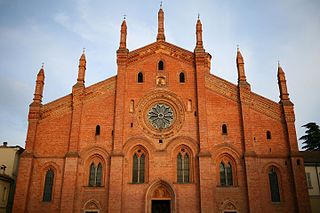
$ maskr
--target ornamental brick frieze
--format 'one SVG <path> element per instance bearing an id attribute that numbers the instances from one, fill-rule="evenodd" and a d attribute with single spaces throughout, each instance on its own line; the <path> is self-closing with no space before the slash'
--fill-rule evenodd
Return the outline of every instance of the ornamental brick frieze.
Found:
<path id="1" fill-rule="evenodd" d="M 265 98 L 254 93 L 250 92 L 251 93 L 242 93 L 242 101 L 244 101 L 244 103 L 249 104 L 252 109 L 264 114 L 272 118 L 277 120 L 281 120 L 281 112 L 280 105 L 272 101 Z M 238 102 L 239 101 L 238 96 L 238 90 L 237 86 L 218 77 L 209 74 L 207 75 L 206 76 L 206 87 L 211 90 L 220 94 L 230 99 Z"/>
<path id="2" fill-rule="evenodd" d="M 57 100 L 44 105 L 43 105 L 41 117 L 42 117 L 42 119 L 53 116 L 60 116 L 64 114 L 72 111 L 72 96 L 71 94 Z"/>
<path id="3" fill-rule="evenodd" d="M 252 93 L 251 97 L 253 101 L 252 102 L 252 108 L 257 111 L 262 113 L 272 118 L 279 120 L 281 120 L 281 109 L 280 105 L 272 101 L 265 98 L 254 93 Z"/>
<path id="4" fill-rule="evenodd" d="M 207 74 L 205 78 L 206 87 L 211 90 L 216 92 L 234 101 L 237 101 L 238 103 L 238 98 L 237 87 L 234 85 L 226 81 L 215 76 L 213 76 L 209 74 Z"/>
<path id="5" fill-rule="evenodd" d="M 98 97 L 109 96 L 114 95 L 115 91 L 115 88 L 116 80 L 114 76 L 112 79 L 108 79 L 108 81 L 104 81 L 92 86 L 88 87 L 86 90 L 85 96 L 83 100 L 85 102 L 91 101 Z"/>
<path id="6" fill-rule="evenodd" d="M 136 62 L 141 60 L 147 57 L 155 54 L 160 53 L 179 60 L 184 62 L 188 62 L 189 64 L 193 64 L 194 60 L 194 57 L 192 52 L 180 48 L 168 43 L 161 43 L 163 44 L 154 43 L 154 44 L 146 46 L 145 48 L 135 50 L 130 53 L 129 54 L 128 60 L 128 64 Z"/>

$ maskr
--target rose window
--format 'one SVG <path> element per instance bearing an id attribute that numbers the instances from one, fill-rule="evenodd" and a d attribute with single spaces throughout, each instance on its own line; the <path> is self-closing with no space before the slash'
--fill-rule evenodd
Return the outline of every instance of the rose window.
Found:
<path id="1" fill-rule="evenodd" d="M 147 115 L 148 119 L 148 120 L 152 125 L 154 127 L 158 129 L 163 129 L 167 128 L 171 126 L 174 118 L 174 114 L 172 108 L 166 104 L 161 103 L 154 105 L 149 111 Z"/>

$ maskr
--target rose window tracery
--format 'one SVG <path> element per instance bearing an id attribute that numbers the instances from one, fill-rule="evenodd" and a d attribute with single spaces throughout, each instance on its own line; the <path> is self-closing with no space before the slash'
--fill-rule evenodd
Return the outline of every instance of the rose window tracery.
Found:
<path id="1" fill-rule="evenodd" d="M 154 128 L 159 129 L 165 129 L 171 126 L 174 119 L 174 113 L 170 106 L 166 105 L 168 104 L 161 103 L 159 103 L 155 105 L 149 110 L 147 117 L 148 117 L 148 120 Z"/>

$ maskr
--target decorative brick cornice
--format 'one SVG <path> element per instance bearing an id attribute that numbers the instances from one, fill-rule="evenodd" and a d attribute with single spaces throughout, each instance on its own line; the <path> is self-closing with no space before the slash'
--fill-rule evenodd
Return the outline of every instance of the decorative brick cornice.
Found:
<path id="1" fill-rule="evenodd" d="M 68 152 L 67 154 L 66 152 L 65 158 L 79 158 L 80 156 L 78 152 Z"/>
<path id="2" fill-rule="evenodd" d="M 281 120 L 281 115 L 282 117 L 281 109 L 281 105 L 273 101 L 259 95 L 253 92 L 248 91 L 248 93 L 242 93 L 240 94 L 244 97 L 241 98 L 246 102 L 244 103 L 250 104 L 250 107 L 254 110 L 258 112 L 262 113 L 274 119 L 282 121 Z M 238 87 L 235 85 L 227 81 L 216 76 L 210 75 L 212 74 L 207 74 L 206 77 L 206 87 L 211 90 L 229 99 L 234 101 L 239 102 L 238 95 Z"/>
<path id="3" fill-rule="evenodd" d="M 176 46 L 167 42 L 162 41 L 160 42 L 156 42 L 130 52 L 128 56 L 128 64 L 132 63 L 137 62 L 149 56 L 153 55 L 157 53 L 161 53 L 187 63 L 192 64 L 194 63 L 194 54 L 191 52 L 182 48 Z"/>
<path id="4" fill-rule="evenodd" d="M 110 155 L 112 157 L 124 157 L 124 153 L 121 151 L 119 151 L 113 150 Z"/>
<path id="5" fill-rule="evenodd" d="M 212 156 L 210 152 L 208 151 L 201 151 L 198 153 L 198 157 L 211 157 Z"/>

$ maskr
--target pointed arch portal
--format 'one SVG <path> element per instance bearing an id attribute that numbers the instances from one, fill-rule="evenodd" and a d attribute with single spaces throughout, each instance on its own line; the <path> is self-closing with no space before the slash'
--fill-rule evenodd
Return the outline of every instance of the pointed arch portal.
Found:
<path id="1" fill-rule="evenodd" d="M 167 182 L 160 180 L 158 180 L 149 187 L 146 194 L 146 212 L 150 213 L 155 212 L 167 213 L 171 213 L 175 212 L 175 204 L 176 206 L 175 198 L 175 194 L 173 189 Z"/>

